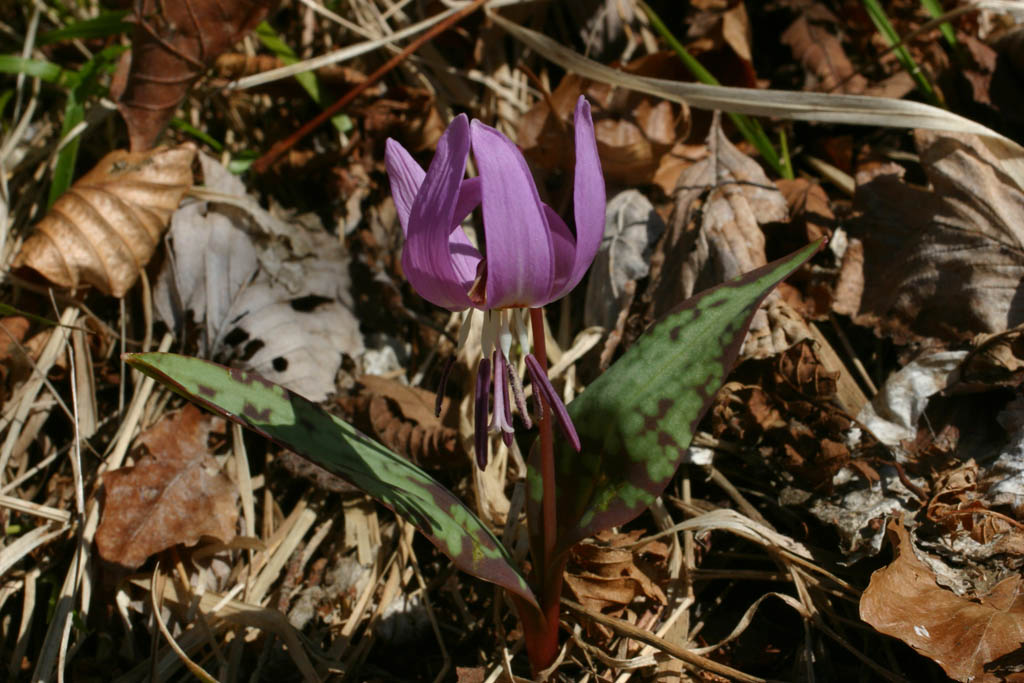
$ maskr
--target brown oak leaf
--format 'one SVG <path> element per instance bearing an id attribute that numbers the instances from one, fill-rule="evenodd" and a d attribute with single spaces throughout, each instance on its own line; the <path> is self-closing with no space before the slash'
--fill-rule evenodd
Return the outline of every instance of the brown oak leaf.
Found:
<path id="1" fill-rule="evenodd" d="M 997 681 L 1022 680 L 1020 668 L 1024 658 L 1024 579 L 1018 575 L 1004 579 L 986 596 L 975 599 L 958 595 L 936 583 L 935 574 L 915 554 L 912 542 L 901 521 L 892 520 L 886 528 L 897 557 L 890 565 L 874 572 L 860 602 L 860 617 L 879 631 L 897 638 L 940 665 L 952 679 L 977 683 L 993 683 Z"/>
<path id="2" fill-rule="evenodd" d="M 106 156 L 57 200 L 22 246 L 14 265 L 30 267 L 58 286 L 72 288 L 87 284 L 116 297 L 123 297 L 132 286 L 160 243 L 161 238 L 182 198 L 192 185 L 192 165 L 196 152 L 195 146 L 187 144 L 174 148 L 159 148 L 140 154 L 117 149 Z"/>
<path id="3" fill-rule="evenodd" d="M 1024 276 L 1024 192 L 1004 170 L 1004 164 L 975 136 L 916 131 L 915 138 L 931 188 L 919 188 L 903 181 L 900 170 L 889 165 L 878 170 L 872 178 L 859 178 L 854 205 L 861 215 L 848 225 L 851 236 L 860 239 L 863 249 L 863 291 L 859 301 L 847 301 L 847 309 L 856 308 L 855 321 L 896 337 L 901 343 L 931 336 L 947 342 L 967 341 L 978 333 L 997 333 L 1024 322 L 1024 299 L 1020 282 Z"/>
<path id="4" fill-rule="evenodd" d="M 150 555 L 178 544 L 194 545 L 204 536 L 211 536 L 226 543 L 235 537 L 237 518 L 237 490 L 233 482 L 221 472 L 206 447 L 212 419 L 190 404 L 179 412 L 167 416 L 138 438 L 150 452 L 134 465 L 103 474 L 104 506 L 101 521 L 96 533 L 96 543 L 100 554 L 105 560 L 133 569 L 142 565 Z"/>
<path id="5" fill-rule="evenodd" d="M 192 85 L 218 56 L 247 34 L 278 4 L 278 0 L 181 0 L 174 2 L 160 2 L 156 0 L 135 0 L 132 19 L 137 26 L 133 32 L 131 57 L 123 62 L 111 91 L 128 126 L 132 152 L 142 152 L 150 148 Z"/>

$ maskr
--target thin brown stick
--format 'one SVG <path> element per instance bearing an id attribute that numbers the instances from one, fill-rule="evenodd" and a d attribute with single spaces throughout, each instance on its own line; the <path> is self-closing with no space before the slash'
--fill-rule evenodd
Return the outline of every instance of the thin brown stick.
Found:
<path id="1" fill-rule="evenodd" d="M 434 26 L 417 38 L 398 54 L 394 56 L 360 83 L 287 138 L 274 144 L 270 150 L 251 165 L 254 172 L 262 174 L 286 152 L 301 140 L 341 111 L 365 90 L 382 78 L 410 55 L 418 50 L 425 44 L 475 11 L 483 5 L 486 0 L 475 0 L 472 3 Z"/>
<path id="2" fill-rule="evenodd" d="M 676 658 L 693 666 L 731 679 L 748 683 L 765 683 L 765 679 L 757 677 L 719 663 L 660 638 L 648 631 L 637 627 L 629 623 L 586 608 L 579 604 L 563 598 L 560 603 L 575 612 L 611 629 L 626 637 L 652 646 Z"/>

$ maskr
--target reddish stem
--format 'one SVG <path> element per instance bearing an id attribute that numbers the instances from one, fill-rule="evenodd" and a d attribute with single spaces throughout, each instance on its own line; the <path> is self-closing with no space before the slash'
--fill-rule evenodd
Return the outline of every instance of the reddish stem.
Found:
<path id="1" fill-rule="evenodd" d="M 255 173 L 262 174 L 287 151 L 307 135 L 337 114 L 355 99 L 360 94 L 375 83 L 423 45 L 482 6 L 485 0 L 477 0 L 437 24 L 415 39 L 404 49 L 371 74 L 362 82 L 357 85 L 286 139 L 275 143 L 270 150 L 252 164 L 251 168 Z"/>
<path id="2" fill-rule="evenodd" d="M 540 415 L 538 425 L 540 433 L 541 463 L 541 472 L 543 485 L 542 518 L 543 557 L 539 558 L 544 568 L 549 565 L 553 555 L 556 531 L 555 474 L 553 447 L 553 439 L 550 408 L 541 399 L 535 387 L 534 394 L 540 406 Z M 542 308 L 529 309 L 533 333 L 533 352 L 543 372 L 547 373 L 546 343 Z"/>
<path id="3" fill-rule="evenodd" d="M 523 621 L 528 654 L 535 676 L 554 662 L 558 652 L 559 607 L 562 582 L 562 562 L 557 562 L 554 555 L 557 525 L 555 498 L 555 471 L 553 447 L 552 418 L 550 407 L 543 402 L 535 387 L 535 394 L 540 405 L 538 425 L 540 436 L 541 461 L 540 466 L 543 487 L 542 506 L 542 556 L 534 559 L 539 565 L 534 569 L 539 584 L 540 615 L 533 608 L 519 609 Z M 543 372 L 547 373 L 547 365 L 543 309 L 529 309 L 533 334 L 533 352 Z"/>

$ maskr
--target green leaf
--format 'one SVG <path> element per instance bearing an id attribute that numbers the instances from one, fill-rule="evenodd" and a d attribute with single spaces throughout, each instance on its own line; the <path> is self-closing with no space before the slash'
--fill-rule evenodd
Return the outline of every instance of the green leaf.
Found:
<path id="1" fill-rule="evenodd" d="M 298 57 L 288 44 L 281 39 L 268 22 L 264 21 L 257 26 L 254 32 L 264 46 L 269 50 L 286 65 L 291 65 L 299 62 Z M 315 104 L 321 105 L 321 95 L 318 82 L 315 75 L 312 71 L 305 71 L 293 75 L 296 80 L 308 94 Z M 338 114 L 331 118 L 332 125 L 342 134 L 353 128 L 350 119 L 345 114 Z"/>
<path id="2" fill-rule="evenodd" d="M 123 20 L 130 13 L 126 10 L 105 12 L 93 19 L 75 22 L 63 28 L 49 31 L 39 35 L 36 41 L 37 45 L 44 45 L 76 39 L 86 40 L 106 37 L 125 33 L 131 30 L 133 25 Z"/>
<path id="3" fill-rule="evenodd" d="M 762 300 L 780 282 L 813 255 L 824 243 L 820 240 L 795 253 L 686 300 L 650 329 L 612 366 L 567 407 L 583 444 L 578 454 L 561 438 L 556 444 L 558 535 L 555 546 L 559 553 L 594 533 L 626 522 L 640 514 L 669 483 L 686 452 L 696 428 L 735 361 L 751 321 Z M 534 451 L 528 474 L 528 509 L 531 530 L 539 529 L 541 483 Z"/>
<path id="4" fill-rule="evenodd" d="M 22 73 L 28 76 L 35 77 L 50 83 L 57 83 L 67 72 L 56 64 L 44 60 L 40 60 L 23 58 L 12 55 L 0 55 L 0 73 L 18 74 Z"/>
<path id="5" fill-rule="evenodd" d="M 377 499 L 414 525 L 462 570 L 503 587 L 536 605 L 535 597 L 502 544 L 466 505 L 425 472 L 313 403 L 253 373 L 224 367 L 207 361 L 174 354 L 142 353 L 124 355 L 127 363 L 198 404 L 243 425 L 306 458 L 355 485 Z"/>

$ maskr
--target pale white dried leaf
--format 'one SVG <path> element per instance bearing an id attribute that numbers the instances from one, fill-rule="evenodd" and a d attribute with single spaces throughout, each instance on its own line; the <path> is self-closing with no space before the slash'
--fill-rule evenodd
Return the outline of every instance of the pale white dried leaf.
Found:
<path id="1" fill-rule="evenodd" d="M 614 328 L 620 310 L 628 305 L 632 297 L 625 287 L 628 282 L 648 276 L 651 249 L 664 231 L 665 225 L 649 200 L 637 190 L 625 190 L 611 199 L 607 204 L 604 236 L 598 253 L 590 270 L 584 310 L 585 326 L 599 326 L 609 329 Z"/>
<path id="2" fill-rule="evenodd" d="M 189 317 L 202 324 L 200 346 L 202 355 L 252 370 L 315 401 L 324 400 L 335 388 L 334 381 L 344 353 L 354 357 L 363 351 L 363 340 L 351 308 L 347 256 L 339 241 L 328 234 L 281 221 L 259 208 L 254 198 L 246 196 L 243 184 L 211 158 L 200 156 L 206 182 L 220 197 L 233 196 L 232 202 L 202 202 L 182 208 L 173 219 L 170 233 L 171 255 L 157 282 L 153 293 L 159 318 L 182 332 Z"/>

